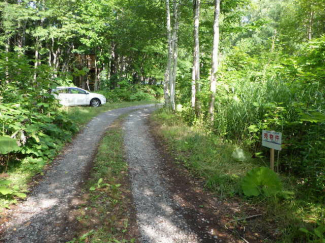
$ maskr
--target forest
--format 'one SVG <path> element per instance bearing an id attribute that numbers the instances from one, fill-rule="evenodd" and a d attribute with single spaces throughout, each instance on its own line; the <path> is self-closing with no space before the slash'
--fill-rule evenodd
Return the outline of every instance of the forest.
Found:
<path id="1" fill-rule="evenodd" d="M 238 194 L 242 197 L 259 196 L 274 199 L 279 207 L 283 204 L 292 204 L 306 212 L 295 214 L 296 219 L 303 218 L 291 230 L 293 240 L 303 236 L 311 242 L 324 242 L 325 160 L 325 2 L 321 0 L 81 0 L 0 0 L 0 171 L 3 175 L 28 172 L 30 177 L 40 172 L 45 165 L 54 158 L 63 146 L 80 128 L 74 117 L 51 95 L 51 90 L 59 86 L 74 86 L 105 95 L 108 103 L 158 100 L 164 103 L 164 109 L 155 114 L 155 119 L 172 127 L 175 120 L 197 133 L 177 147 L 174 151 L 194 150 L 200 142 L 198 131 L 211 143 L 211 151 L 202 157 L 215 156 L 213 146 L 218 147 L 220 143 L 235 147 L 237 152 L 244 153 L 248 158 L 265 162 L 253 162 L 269 168 L 269 150 L 261 145 L 262 130 L 273 130 L 282 133 L 282 151 L 276 151 L 276 176 L 272 172 L 252 170 L 250 176 L 257 178 L 258 174 L 270 178 L 271 184 L 277 184 L 280 177 L 284 188 L 278 196 L 274 196 L 280 189 L 275 186 L 257 195 L 250 189 L 238 188 L 244 176 L 229 178 L 214 172 L 213 159 L 209 159 L 209 168 L 198 173 L 207 180 L 206 186 L 217 192 L 223 191 L 217 183 L 236 184 L 235 189 L 225 193 L 228 198 Z M 0 177 L 0 196 L 7 206 L 18 198 L 26 197 L 25 191 L 18 186 L 10 186 L 15 181 Z M 195 170 L 205 158 L 198 157 L 194 163 L 185 162 L 187 167 Z M 238 158 L 239 163 L 245 163 L 245 159 Z M 172 138 L 173 134 L 166 132 L 168 138 Z"/>

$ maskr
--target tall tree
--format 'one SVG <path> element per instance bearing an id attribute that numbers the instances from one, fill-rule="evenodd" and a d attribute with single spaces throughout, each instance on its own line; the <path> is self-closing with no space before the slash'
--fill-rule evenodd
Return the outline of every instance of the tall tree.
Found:
<path id="1" fill-rule="evenodd" d="M 200 0 L 194 0 L 193 3 L 193 9 L 194 29 L 193 33 L 194 37 L 193 60 L 192 77 L 192 82 L 191 105 L 194 110 L 196 106 L 196 94 L 198 90 L 197 89 L 197 84 L 200 79 L 200 55 L 199 34 L 199 27 L 200 7 Z"/>
<path id="2" fill-rule="evenodd" d="M 219 26 L 220 6 L 220 0 L 215 0 L 214 11 L 214 15 L 213 34 L 214 32 L 213 41 L 212 60 L 212 64 L 210 82 L 211 99 L 210 104 L 209 112 L 211 121 L 213 122 L 214 121 L 214 117 L 215 99 L 216 95 L 217 75 L 219 60 L 218 61 L 219 50 L 219 41 L 220 37 L 219 30 Z"/>
<path id="3" fill-rule="evenodd" d="M 180 1 L 175 0 L 173 1 L 174 15 L 174 22 L 172 38 L 172 64 L 173 62 L 172 71 L 170 77 L 170 101 L 172 110 L 175 111 L 176 109 L 176 103 L 175 99 L 176 89 L 177 66 L 178 60 L 178 39 L 179 19 L 180 13 L 179 9 Z"/>
<path id="4" fill-rule="evenodd" d="M 170 3 L 169 0 L 166 0 L 166 21 L 167 35 L 168 49 L 167 62 L 165 74 L 164 87 L 164 94 L 165 104 L 166 106 L 170 106 L 170 88 L 169 90 L 171 77 L 172 65 L 172 53 L 173 55 L 172 42 L 171 23 Z"/>

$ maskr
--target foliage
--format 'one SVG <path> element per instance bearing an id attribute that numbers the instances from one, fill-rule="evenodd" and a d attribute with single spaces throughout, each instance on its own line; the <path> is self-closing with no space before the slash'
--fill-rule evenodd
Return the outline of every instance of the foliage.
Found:
<path id="1" fill-rule="evenodd" d="M 153 117 L 154 124 L 158 125 L 154 130 L 158 134 L 161 141 L 166 144 L 167 151 L 173 151 L 175 162 L 185 166 L 189 169 L 194 178 L 201 178 L 205 183 L 206 187 L 220 198 L 225 199 L 227 206 L 233 197 L 237 204 L 241 205 L 245 208 L 257 208 L 263 212 L 263 222 L 276 222 L 277 229 L 271 228 L 270 231 L 279 242 L 308 242 L 308 239 L 313 240 L 319 239 L 312 235 L 303 233 L 298 229 L 303 227 L 312 233 L 318 226 L 315 225 L 315 220 L 323 220 L 324 212 L 323 201 L 313 202 L 308 196 L 301 196 L 309 190 L 301 191 L 301 185 L 297 184 L 296 178 L 292 176 L 278 175 L 263 166 L 263 159 L 247 157 L 245 163 L 233 158 L 232 153 L 238 153 L 240 147 L 232 144 L 224 140 L 217 135 L 196 126 L 189 126 L 179 114 L 174 114 L 165 110 L 160 110 L 155 113 Z M 242 185 L 246 174 L 252 175 L 248 178 L 248 188 L 249 192 L 260 193 L 260 197 L 244 197 Z M 246 227 L 246 222 L 242 224 Z"/>
<path id="2" fill-rule="evenodd" d="M 129 81 L 125 80 L 118 82 L 118 87 L 112 90 L 102 90 L 98 92 L 106 96 L 106 98 L 108 102 L 118 102 L 127 101 L 131 102 L 138 101 L 153 101 L 162 97 L 163 91 L 162 92 L 162 87 L 158 86 L 150 85 L 132 85 Z"/>
<path id="3" fill-rule="evenodd" d="M 9 173 L 18 168 L 30 171 L 35 171 L 40 172 L 46 162 L 54 157 L 63 144 L 70 139 L 73 133 L 77 131 L 77 127 L 72 122 L 65 114 L 58 109 L 60 105 L 49 92 L 52 87 L 58 84 L 52 75 L 52 71 L 47 65 L 40 65 L 36 70 L 29 65 L 30 60 L 13 53 L 6 54 L 0 53 L 1 57 L 0 66 L 0 76 L 2 81 L 0 89 L 0 123 L 2 136 L 0 138 L 0 161 L 5 162 L 0 164 L 0 171 Z M 0 197 L 8 202 L 15 201 L 14 196 L 23 198 L 27 196 L 23 193 L 26 189 L 20 189 L 22 185 L 13 181 L 3 180 L 1 186 Z M 17 70 L 17 72 L 6 73 L 7 68 L 11 70 Z M 24 78 L 24 82 L 20 81 Z"/>
<path id="4" fill-rule="evenodd" d="M 5 137 L 4 136 L 0 137 L 0 154 L 5 154 L 19 150 L 19 146 L 17 144 L 16 140 L 9 137 Z"/>
<path id="5" fill-rule="evenodd" d="M 325 224 L 323 223 L 317 223 L 317 227 L 315 228 L 311 231 L 305 228 L 301 228 L 299 229 L 300 231 L 305 233 L 309 238 L 309 241 L 307 242 L 319 242 L 324 243 L 325 241 Z"/>
<path id="6" fill-rule="evenodd" d="M 20 191 L 18 186 L 15 186 L 11 188 L 9 186 L 11 183 L 11 181 L 7 180 L 0 180 L 0 194 L 3 196 L 7 197 L 11 197 L 16 196 L 20 198 L 25 198 L 26 196 L 26 194 L 21 192 Z"/>
<path id="7" fill-rule="evenodd" d="M 260 194 L 270 197 L 268 196 L 273 196 L 280 192 L 282 189 L 282 185 L 279 178 L 276 173 L 268 168 L 264 167 L 258 167 L 260 168 L 255 168 L 248 172 L 247 173 L 247 174 L 243 179 L 241 186 L 245 196 L 257 196 L 262 195 Z"/>

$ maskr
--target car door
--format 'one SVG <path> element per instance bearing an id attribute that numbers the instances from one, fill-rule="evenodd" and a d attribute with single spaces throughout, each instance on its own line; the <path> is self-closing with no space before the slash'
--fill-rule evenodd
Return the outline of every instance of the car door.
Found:
<path id="1" fill-rule="evenodd" d="M 58 93 L 58 98 L 61 105 L 67 106 L 71 105 L 69 103 L 69 90 L 66 88 L 62 88 L 61 90 L 61 88 L 55 91 Z"/>
<path id="2" fill-rule="evenodd" d="M 70 93 L 70 100 L 71 104 L 76 105 L 88 105 L 89 103 L 88 98 L 89 96 L 87 91 L 77 88 L 71 88 L 69 89 Z"/>

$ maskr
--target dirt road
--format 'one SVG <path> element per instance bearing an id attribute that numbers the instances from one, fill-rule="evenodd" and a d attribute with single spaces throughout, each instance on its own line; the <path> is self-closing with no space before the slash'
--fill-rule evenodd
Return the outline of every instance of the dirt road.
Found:
<path id="1" fill-rule="evenodd" d="M 27 199 L 12 212 L 10 222 L 5 225 L 1 225 L 6 231 L 0 242 L 25 243 L 66 242 L 73 239 L 75 235 L 73 222 L 69 217 L 69 210 L 73 200 L 81 196 L 81 186 L 91 165 L 99 143 L 105 131 L 115 119 L 124 114 L 130 113 L 124 122 L 124 143 L 126 159 L 129 165 L 129 172 L 137 224 L 140 233 L 139 242 L 169 243 L 224 242 L 239 242 L 218 225 L 219 220 L 214 214 L 218 208 L 219 202 L 198 187 L 189 180 L 190 176 L 182 171 L 164 155 L 162 147 L 152 135 L 148 121 L 149 114 L 157 108 L 153 105 L 146 105 L 113 110 L 102 114 L 93 119 L 54 162 L 44 177 L 34 189 Z"/>
<path id="2" fill-rule="evenodd" d="M 76 136 L 72 143 L 65 148 L 63 153 L 54 161 L 51 168 L 29 196 L 27 200 L 18 206 L 12 214 L 10 222 L 6 225 L 1 225 L 0 227 L 6 229 L 6 233 L 0 240 L 6 242 L 19 243 L 23 242 L 26 243 L 65 242 L 72 239 L 74 234 L 73 229 L 69 225 L 68 213 L 70 200 L 78 196 L 80 186 L 88 169 L 91 165 L 99 143 L 105 131 L 114 120 L 122 115 L 138 109 L 154 106 L 152 105 L 145 106 L 140 106 L 118 109 L 106 112 L 96 117 L 89 122 L 82 132 Z"/>

